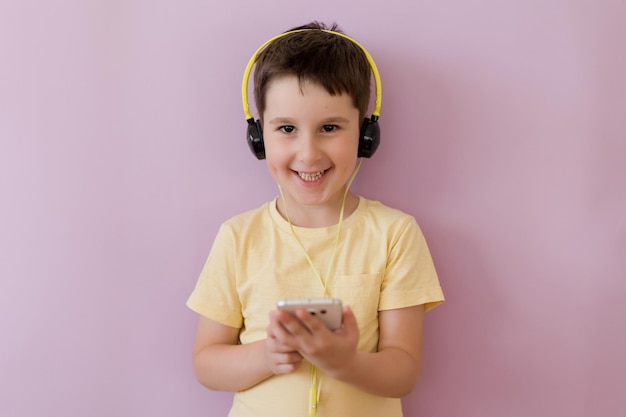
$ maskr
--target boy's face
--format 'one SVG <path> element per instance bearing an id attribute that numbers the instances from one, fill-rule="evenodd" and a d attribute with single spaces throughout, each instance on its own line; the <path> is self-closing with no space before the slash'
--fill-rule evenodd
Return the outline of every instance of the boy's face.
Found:
<path id="1" fill-rule="evenodd" d="M 266 108 L 263 117 L 263 134 L 268 168 L 271 174 L 282 189 L 290 210 L 310 206 L 340 207 L 345 185 L 356 166 L 360 126 L 359 110 L 353 105 L 351 96 L 345 94 L 332 96 L 321 86 L 312 82 L 304 82 L 301 86 L 296 76 L 286 76 L 272 81 L 266 93 Z"/>

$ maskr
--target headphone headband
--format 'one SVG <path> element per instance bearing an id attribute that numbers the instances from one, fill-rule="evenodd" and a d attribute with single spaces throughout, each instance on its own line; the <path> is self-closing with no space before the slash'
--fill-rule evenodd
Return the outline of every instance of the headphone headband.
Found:
<path id="1" fill-rule="evenodd" d="M 250 110 L 248 98 L 248 84 L 251 72 L 255 62 L 259 54 L 264 48 L 277 39 L 287 36 L 291 34 L 306 31 L 319 30 L 342 37 L 350 41 L 361 49 L 365 56 L 370 66 L 374 78 L 375 84 L 376 95 L 374 108 L 372 112 L 372 118 L 378 119 L 382 102 L 382 87 L 379 73 L 376 65 L 373 59 L 367 50 L 362 45 L 352 38 L 342 33 L 325 29 L 299 29 L 282 33 L 268 40 L 257 49 L 250 59 L 245 69 L 242 84 L 242 100 L 245 117 L 247 121 L 255 120 Z"/>

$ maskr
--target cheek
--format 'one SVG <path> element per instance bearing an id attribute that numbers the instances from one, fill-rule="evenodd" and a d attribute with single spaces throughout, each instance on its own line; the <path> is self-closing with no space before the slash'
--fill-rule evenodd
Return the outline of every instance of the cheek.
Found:
<path id="1" fill-rule="evenodd" d="M 266 154 L 266 158 L 269 164 L 278 166 L 288 164 L 293 156 L 294 150 L 289 143 L 279 136 L 278 137 L 270 135 L 264 136 L 264 146 Z"/>
<path id="2" fill-rule="evenodd" d="M 274 132 L 264 132 L 263 135 L 264 145 L 267 157 L 275 159 L 280 157 L 282 147 L 279 144 L 279 138 L 275 137 Z"/>
<path id="3" fill-rule="evenodd" d="M 284 170 L 287 165 L 287 160 L 284 155 L 279 152 L 275 149 L 271 147 L 266 147 L 266 159 L 265 159 L 267 167 L 271 175 L 276 179 Z"/>
<path id="4" fill-rule="evenodd" d="M 358 155 L 359 140 L 358 139 L 353 142 L 351 146 L 345 148 L 345 150 L 341 153 L 341 157 L 342 161 L 348 165 L 352 165 L 357 163 L 358 159 L 357 155 Z"/>

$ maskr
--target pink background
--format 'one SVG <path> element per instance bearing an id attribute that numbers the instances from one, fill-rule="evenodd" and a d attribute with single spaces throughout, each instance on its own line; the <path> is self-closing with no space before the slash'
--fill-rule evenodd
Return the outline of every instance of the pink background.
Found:
<path id="1" fill-rule="evenodd" d="M 274 197 L 276 189 L 262 162 L 255 161 L 244 141 L 245 124 L 240 101 L 240 80 L 247 59 L 262 42 L 286 28 L 313 20 L 335 21 L 368 48 L 380 67 L 384 91 L 381 120 L 383 143 L 374 158 L 365 162 L 354 187 L 357 192 L 414 214 L 426 232 L 448 301 L 427 316 L 423 375 L 417 390 L 404 401 L 407 417 L 617 416 L 626 408 L 626 43 L 626 2 L 615 0 L 344 1 L 301 2 L 283 0 L 221 2 L 201 1 L 45 1 L 21 0 L 0 3 L 0 415 L 4 417 L 224 416 L 232 394 L 206 391 L 194 381 L 189 357 L 197 317 L 184 306 L 221 221 Z"/>

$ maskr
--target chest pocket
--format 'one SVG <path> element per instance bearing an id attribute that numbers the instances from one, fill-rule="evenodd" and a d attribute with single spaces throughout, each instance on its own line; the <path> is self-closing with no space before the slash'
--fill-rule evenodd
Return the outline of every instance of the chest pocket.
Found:
<path id="1" fill-rule="evenodd" d="M 329 296 L 342 300 L 344 306 L 349 306 L 354 313 L 358 322 L 361 333 L 365 332 L 369 333 L 373 330 L 378 331 L 378 309 L 382 280 L 382 273 L 375 273 L 373 274 L 345 275 L 335 276 L 331 286 L 329 286 Z"/>

